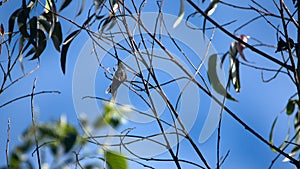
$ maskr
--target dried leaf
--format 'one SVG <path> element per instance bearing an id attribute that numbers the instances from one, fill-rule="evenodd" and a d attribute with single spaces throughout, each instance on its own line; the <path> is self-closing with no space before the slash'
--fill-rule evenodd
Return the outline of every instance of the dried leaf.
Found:
<path id="1" fill-rule="evenodd" d="M 248 61 L 245 56 L 243 52 L 243 51 L 245 47 L 246 46 L 239 42 L 235 42 L 237 43 L 236 46 L 237 50 L 241 57 L 244 61 L 248 62 Z M 241 34 L 239 38 L 244 42 L 247 43 L 247 42 L 250 37 L 251 36 L 242 35 Z"/>

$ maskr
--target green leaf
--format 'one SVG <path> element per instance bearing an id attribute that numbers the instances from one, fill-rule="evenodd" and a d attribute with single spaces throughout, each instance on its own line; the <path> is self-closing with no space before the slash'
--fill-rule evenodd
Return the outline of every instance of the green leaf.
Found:
<path id="1" fill-rule="evenodd" d="M 23 9 L 22 8 L 18 14 L 18 16 L 17 21 L 20 33 L 26 38 L 30 37 L 29 36 L 28 32 L 27 31 L 27 20 L 29 17 L 29 9 L 27 8 Z"/>
<path id="2" fill-rule="evenodd" d="M 20 36 L 19 45 L 19 58 L 18 58 L 22 72 L 23 72 L 24 75 L 25 73 L 25 71 L 23 61 L 23 52 L 22 54 L 24 43 L 24 38 L 21 34 Z"/>
<path id="3" fill-rule="evenodd" d="M 95 128 L 99 128 L 103 127 L 107 125 L 107 123 L 104 119 L 105 116 L 98 116 L 94 122 L 93 123 L 93 127 Z"/>
<path id="4" fill-rule="evenodd" d="M 47 32 L 48 33 L 50 29 L 51 25 L 47 19 L 46 17 L 41 17 L 41 16 L 38 18 L 39 28 Z"/>
<path id="5" fill-rule="evenodd" d="M 59 152 L 59 142 L 55 141 L 56 142 L 51 142 L 49 145 L 51 152 L 53 155 L 57 155 Z"/>
<path id="6" fill-rule="evenodd" d="M 8 28 L 8 36 L 9 38 L 8 37 L 9 44 L 11 42 L 13 30 L 14 28 L 15 20 L 19 14 L 22 9 L 23 8 L 20 8 L 13 12 L 9 19 Z"/>
<path id="7" fill-rule="evenodd" d="M 105 154 L 105 158 L 107 161 L 108 165 L 110 169 L 128 169 L 128 167 L 126 159 L 123 155 L 117 152 L 111 151 L 106 151 Z"/>
<path id="8" fill-rule="evenodd" d="M 41 54 L 42 54 L 46 47 L 47 41 L 46 42 L 46 37 L 43 31 L 39 29 L 38 28 L 37 33 L 38 39 L 37 48 L 35 48 L 35 52 L 34 56 L 29 60 L 33 60 L 39 58 Z"/>
<path id="9" fill-rule="evenodd" d="M 32 9 L 34 6 L 34 4 L 35 6 L 38 0 L 30 0 L 30 1 L 27 6 L 27 7 Z"/>
<path id="10" fill-rule="evenodd" d="M 229 72 L 230 79 L 232 82 L 236 91 L 236 92 L 240 92 L 241 87 L 240 84 L 239 68 L 239 64 L 240 64 L 238 59 L 235 58 L 237 57 L 234 57 L 230 56 L 230 74 Z"/>
<path id="11" fill-rule="evenodd" d="M 208 16 L 212 15 L 217 7 L 217 3 L 218 4 L 220 0 L 212 0 L 208 7 L 206 8 L 205 12 Z"/>
<path id="12" fill-rule="evenodd" d="M 81 3 L 82 1 L 81 6 L 76 14 L 76 16 L 79 16 L 82 12 L 85 6 L 86 2 L 86 0 L 82 0 Z"/>
<path id="13" fill-rule="evenodd" d="M 295 108 L 295 104 L 296 104 L 295 100 L 289 100 L 288 104 L 287 102 L 286 110 L 286 114 L 289 115 L 293 114 Z"/>
<path id="14" fill-rule="evenodd" d="M 29 40 L 32 45 L 36 48 L 37 46 L 37 41 L 36 43 L 37 35 L 37 17 L 33 17 L 29 20 L 30 30 L 30 35 L 29 39 L 30 38 Z"/>
<path id="15" fill-rule="evenodd" d="M 63 37 L 61 24 L 58 20 L 55 24 L 54 30 L 51 36 L 52 41 L 54 45 L 54 46 L 59 53 L 60 51 L 60 46 L 62 43 L 62 41 Z M 39 18 L 40 27 L 43 27 L 40 29 L 44 29 L 47 33 L 49 33 L 51 26 L 49 22 L 45 19 L 41 18 Z"/>
<path id="16" fill-rule="evenodd" d="M 80 28 L 79 30 L 77 30 L 73 32 L 69 35 L 67 37 L 64 41 L 62 48 L 61 56 L 61 60 L 60 58 L 62 72 L 65 74 L 66 62 L 66 58 L 68 50 L 69 47 L 71 43 L 74 39 L 80 32 Z"/>
<path id="17" fill-rule="evenodd" d="M 49 139 L 57 139 L 59 136 L 56 129 L 53 126 L 46 124 L 42 125 L 41 124 L 38 128 L 39 133 L 39 137 L 40 141 L 42 139 L 48 138 L 47 139 L 51 138 Z"/>
<path id="18" fill-rule="evenodd" d="M 72 0 L 64 0 L 59 10 L 59 12 L 60 12 L 69 5 Z"/>
<path id="19" fill-rule="evenodd" d="M 218 93 L 233 101 L 238 101 L 230 95 L 226 90 L 219 80 L 217 73 L 217 54 L 213 54 L 209 57 L 208 66 L 208 75 L 210 83 L 213 89 Z"/>
<path id="20" fill-rule="evenodd" d="M 21 154 L 18 152 L 14 151 L 10 156 L 10 160 L 9 158 L 10 163 L 10 167 L 14 169 L 19 169 L 21 166 L 22 161 L 21 160 Z"/>
<path id="21" fill-rule="evenodd" d="M 4 31 L 5 33 L 4 28 L 4 27 L 2 23 L 1 22 L 0 29 L 0 36 L 4 37 L 2 36 L 4 36 Z"/>
<path id="22" fill-rule="evenodd" d="M 56 7 L 54 0 L 46 0 L 48 5 L 46 5 L 45 10 L 44 10 L 47 16 L 47 13 L 49 16 L 49 13 L 51 18 L 46 18 L 49 19 L 50 19 L 51 26 L 49 31 L 48 33 L 48 37 L 49 39 L 52 35 L 53 31 L 54 31 L 56 22 L 57 22 Z M 51 11 L 53 12 L 49 12 L 49 8 Z"/>
<path id="23" fill-rule="evenodd" d="M 185 1 L 184 0 L 180 0 L 180 10 L 177 18 L 173 25 L 173 28 L 175 28 L 179 25 L 182 20 L 184 16 L 185 5 Z"/>
<path id="24" fill-rule="evenodd" d="M 56 22 L 54 30 L 51 37 L 53 43 L 57 51 L 60 52 L 60 46 L 62 43 L 62 37 L 63 37 L 61 25 L 59 21 L 57 22 Z"/>
<path id="25" fill-rule="evenodd" d="M 77 134 L 77 130 L 72 126 L 70 125 L 66 125 L 62 128 L 63 132 L 63 137 L 61 138 L 61 142 L 64 148 L 65 153 L 69 152 L 72 149 L 76 142 L 78 133 Z"/>
<path id="26" fill-rule="evenodd" d="M 272 124 L 271 130 L 269 136 L 269 143 L 273 145 L 274 144 L 273 141 L 273 137 L 274 129 L 276 125 L 278 117 L 277 115 Z M 275 152 L 275 149 L 273 149 L 271 150 Z"/>
<path id="27" fill-rule="evenodd" d="M 300 111 L 298 111 L 295 116 L 294 119 L 294 127 L 295 131 L 297 134 L 296 138 L 295 141 L 296 139 L 296 144 L 300 145 Z"/>
<path id="28" fill-rule="evenodd" d="M 30 149 L 34 144 L 32 138 L 29 139 L 24 141 L 25 142 L 21 145 L 16 147 L 16 148 L 18 151 L 19 152 L 24 153 L 30 150 Z"/>

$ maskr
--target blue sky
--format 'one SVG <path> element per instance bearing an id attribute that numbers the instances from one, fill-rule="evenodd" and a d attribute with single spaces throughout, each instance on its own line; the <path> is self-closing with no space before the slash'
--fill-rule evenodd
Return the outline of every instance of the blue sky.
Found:
<path id="1" fill-rule="evenodd" d="M 35 105 L 37 110 L 38 122 L 48 122 L 51 120 L 57 120 L 63 114 L 67 116 L 67 120 L 78 127 L 77 115 L 73 103 L 72 83 L 74 70 L 79 55 L 88 38 L 84 32 L 75 39 L 69 50 L 67 61 L 67 68 L 66 75 L 63 75 L 60 69 L 60 55 L 54 48 L 52 43 L 48 43 L 47 50 L 41 57 L 41 66 L 37 72 L 21 81 L 2 94 L 0 98 L 0 104 L 19 96 L 30 93 L 34 78 L 37 77 L 37 86 L 36 91 L 49 90 L 57 90 L 63 92 L 59 95 L 55 94 L 42 95 L 35 97 Z M 250 126 L 260 133 L 263 137 L 268 138 L 271 125 L 275 117 L 284 109 L 288 99 L 296 90 L 286 75 L 279 75 L 276 79 L 269 83 L 263 83 L 261 79 L 261 72 L 245 66 L 241 66 L 241 77 L 242 89 L 240 94 L 234 94 L 234 90 L 229 90 L 239 101 L 238 103 L 228 101 L 227 105 L 232 110 L 243 120 Z M 230 149 L 230 154 L 222 167 L 226 169 L 242 168 L 246 169 L 259 168 L 267 168 L 276 155 L 270 148 L 265 145 L 248 132 L 240 125 L 225 113 L 224 115 L 222 131 L 221 156 L 225 154 Z M 16 102 L 0 109 L 0 132 L 1 136 L 0 143 L 0 159 L 5 159 L 5 148 L 7 132 L 7 120 L 10 119 L 11 124 L 10 149 L 19 143 L 18 135 L 31 123 L 30 99 L 28 98 Z M 190 131 L 192 137 L 204 153 L 212 167 L 216 162 L 216 131 L 208 141 L 202 144 L 197 142 L 207 114 L 205 105 L 209 100 L 206 95 L 200 94 L 204 107 L 200 107 L 200 111 L 193 126 Z M 238 32 L 238 34 L 245 34 L 260 40 L 266 43 L 276 45 L 276 32 L 263 20 L 259 20 Z M 233 10 L 223 5 L 219 5 L 212 17 L 221 23 L 225 23 L 237 19 L 238 21 L 227 28 L 233 30 L 241 24 L 246 22 L 245 17 L 252 17 L 258 15 L 254 12 L 246 12 L 239 10 Z M 227 51 L 232 40 L 220 31 L 216 31 L 213 44 L 217 52 L 223 53 Z M 0 23 L 4 23 L 6 30 L 9 16 L 20 4 L 15 1 L 8 1 L 4 6 L 0 7 Z M 95 83 L 96 87 L 94 92 L 98 96 L 109 98 L 104 92 L 109 85 L 110 81 L 104 78 L 102 74 L 97 72 Z M 282 113 L 274 136 L 275 143 L 280 144 L 286 133 L 287 129 L 287 119 L 284 113 Z M 278 68 L 279 67 L 258 55 L 246 49 L 245 54 L 248 60 L 252 62 L 256 65 Z M 187 142 L 183 141 L 180 148 L 181 157 L 185 159 L 192 159 L 199 160 L 191 149 Z M 177 15 L 179 6 L 178 1 L 166 1 L 164 12 L 170 14 Z M 276 163 L 274 168 L 294 168 L 288 163 L 282 163 L 280 158 Z M 77 7 L 77 3 L 73 3 L 71 7 L 62 12 L 74 20 L 74 16 L 69 14 Z M 263 50 L 277 58 L 280 59 L 280 55 L 274 53 L 275 49 L 262 47 Z M 263 1 L 262 5 L 271 11 L 277 10 L 272 3 Z M 168 166 L 175 167 L 174 163 L 156 163 L 157 168 L 164 168 Z M 25 69 L 28 70 L 37 64 L 33 61 L 25 63 Z M 65 24 L 63 30 L 66 34 L 70 34 L 70 26 Z M 192 21 L 197 25 L 202 24 L 202 18 L 197 18 Z M 155 11 L 154 6 L 149 5 L 144 10 L 151 12 Z M 186 14 L 193 12 L 190 6 L 186 3 Z M 151 124 L 137 127 L 141 130 L 151 127 Z M 290 30 L 290 35 L 294 40 L 296 31 Z M 84 15 L 75 19 L 80 23 L 84 17 Z M 108 60 L 106 65 L 113 66 L 114 62 Z M 249 1 L 238 4 L 246 6 L 251 3 Z M 271 77 L 274 73 L 266 73 L 265 77 Z M 134 124 L 126 124 L 123 128 L 136 125 Z M 0 161 L 0 166 L 5 165 L 5 160 Z M 275 25 L 280 24 L 280 20 L 276 20 Z M 158 157 L 168 157 L 166 153 Z M 131 168 L 136 168 L 140 167 L 133 164 Z M 287 2 L 287 6 L 291 6 L 291 2 Z M 6 57 L 2 54 L 0 60 Z M 250 39 L 249 43 L 256 43 Z M 234 1 L 225 1 L 229 3 Z M 199 19 L 201 22 L 197 23 Z"/>

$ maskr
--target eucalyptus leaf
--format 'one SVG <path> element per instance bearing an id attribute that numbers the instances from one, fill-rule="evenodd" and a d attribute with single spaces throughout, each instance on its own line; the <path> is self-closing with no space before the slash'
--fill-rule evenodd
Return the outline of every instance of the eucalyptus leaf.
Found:
<path id="1" fill-rule="evenodd" d="M 74 39 L 80 32 L 80 28 L 79 30 L 77 30 L 73 32 L 69 35 L 67 37 L 64 41 L 62 48 L 61 55 L 61 60 L 60 58 L 62 72 L 65 74 L 66 62 L 66 58 L 68 50 L 69 47 L 71 43 Z"/>
<path id="2" fill-rule="evenodd" d="M 59 12 L 60 12 L 67 7 L 70 3 L 71 2 L 73 1 L 71 0 L 64 0 L 59 10 Z"/>
<path id="3" fill-rule="evenodd" d="M 289 100 L 288 104 L 287 102 L 286 110 L 286 114 L 289 115 L 293 114 L 293 113 L 295 109 L 295 104 L 296 104 L 294 100 Z"/>
<path id="4" fill-rule="evenodd" d="M 20 64 L 21 69 L 23 74 L 25 74 L 25 71 L 23 61 L 23 56 L 22 52 L 24 44 L 24 38 L 21 34 L 20 36 L 19 45 L 19 56 L 18 60 Z"/>
<path id="5" fill-rule="evenodd" d="M 274 144 L 273 139 L 273 135 L 274 131 L 278 118 L 278 117 L 277 115 L 272 124 L 271 130 L 269 134 L 269 143 L 273 145 Z M 272 150 L 275 152 L 275 151 L 273 148 Z"/>
<path id="6" fill-rule="evenodd" d="M 180 0 L 180 8 L 178 16 L 176 20 L 173 25 L 173 28 L 175 28 L 179 25 L 182 20 L 184 16 L 185 5 L 185 1 L 184 0 Z"/>
<path id="7" fill-rule="evenodd" d="M 4 27 L 2 23 L 1 22 L 0 29 L 0 36 L 4 36 L 4 31 L 5 33 L 4 28 Z"/>
<path id="8" fill-rule="evenodd" d="M 9 36 L 8 40 L 10 44 L 11 41 L 13 32 L 15 21 L 19 14 L 22 9 L 23 8 L 20 8 L 13 12 L 9 19 L 8 28 L 8 38 Z"/>
<path id="9" fill-rule="evenodd" d="M 39 29 L 37 31 L 38 40 L 37 41 L 37 47 L 34 49 L 36 50 L 34 56 L 30 59 L 33 60 L 39 58 L 41 54 L 42 54 L 46 47 L 47 41 L 46 42 L 46 37 L 43 31 Z"/>
<path id="10" fill-rule="evenodd" d="M 219 0 L 212 0 L 211 2 L 204 12 L 209 16 L 213 14 L 217 7 L 217 4 L 221 1 Z"/>
<path id="11" fill-rule="evenodd" d="M 64 152 L 66 153 L 70 151 L 72 149 L 76 142 L 78 133 L 77 134 L 77 130 L 74 127 L 70 125 L 67 125 L 62 128 L 63 132 L 63 134 L 61 140 L 61 144 L 62 144 L 64 148 Z"/>
<path id="12" fill-rule="evenodd" d="M 76 16 L 79 16 L 82 12 L 85 6 L 86 2 L 86 0 L 82 0 L 81 2 L 82 2 L 80 7 L 77 13 L 76 12 Z"/>
<path id="13" fill-rule="evenodd" d="M 26 38 L 30 37 L 29 36 L 28 32 L 27 31 L 27 20 L 29 17 L 29 9 L 27 8 L 23 9 L 22 8 L 18 14 L 18 16 L 17 21 L 20 33 Z"/>
<path id="14" fill-rule="evenodd" d="M 239 68 L 239 64 L 240 64 L 238 59 L 235 58 L 237 57 L 234 57 L 230 56 L 230 71 L 229 76 L 230 74 L 230 79 L 232 82 L 236 91 L 236 92 L 240 92 L 241 87 L 240 84 Z"/>
<path id="15" fill-rule="evenodd" d="M 121 154 L 117 152 L 113 151 L 106 151 L 105 154 L 105 158 L 107 162 L 110 169 L 128 169 L 128 166 L 126 158 Z"/>
<path id="16" fill-rule="evenodd" d="M 217 72 L 217 54 L 214 54 L 210 56 L 208 62 L 208 75 L 210 83 L 213 89 L 218 93 L 233 101 L 238 101 L 229 94 L 221 83 L 218 77 Z"/>
<path id="17" fill-rule="evenodd" d="M 300 145 L 300 111 L 298 111 L 295 116 L 294 119 L 294 127 L 295 131 L 297 134 L 296 138 L 295 141 L 296 139 L 296 144 Z"/>
<path id="18" fill-rule="evenodd" d="M 30 35 L 29 40 L 32 45 L 36 48 L 37 46 L 37 41 L 36 43 L 37 35 L 37 17 L 33 17 L 29 20 L 30 30 Z"/>
<path id="19" fill-rule="evenodd" d="M 20 152 L 13 151 L 12 154 L 11 154 L 9 159 L 10 163 L 10 167 L 14 169 L 19 169 L 21 166 L 22 162 L 21 158 L 22 160 Z"/>
<path id="20" fill-rule="evenodd" d="M 57 22 L 56 22 L 53 33 L 52 34 L 51 38 L 54 45 L 57 51 L 60 52 L 60 46 L 62 43 L 63 37 L 61 25 L 59 21 Z"/>

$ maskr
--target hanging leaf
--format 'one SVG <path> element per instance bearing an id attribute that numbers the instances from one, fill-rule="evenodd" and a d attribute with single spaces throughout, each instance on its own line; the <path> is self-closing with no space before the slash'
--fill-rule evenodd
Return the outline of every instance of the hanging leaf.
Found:
<path id="1" fill-rule="evenodd" d="M 237 44 L 236 42 L 232 42 L 230 46 L 229 53 L 228 51 L 230 58 L 230 64 L 229 77 L 235 88 L 236 92 L 240 92 L 241 85 L 240 84 L 239 67 L 239 62 L 236 56 L 237 56 L 238 51 L 237 48 Z"/>
<path id="2" fill-rule="evenodd" d="M 79 30 L 77 30 L 73 32 L 69 35 L 67 37 L 64 41 L 62 48 L 61 56 L 61 60 L 60 58 L 62 72 L 65 74 L 66 61 L 66 57 L 67 55 L 68 49 L 71 43 L 74 39 L 80 32 L 80 28 Z"/>
<path id="3" fill-rule="evenodd" d="M 48 33 L 50 29 L 51 25 L 49 21 L 48 21 L 46 17 L 43 16 L 45 15 L 41 15 L 38 19 L 38 20 L 39 29 L 46 31 Z"/>
<path id="4" fill-rule="evenodd" d="M 115 13 L 116 13 L 119 6 L 118 4 L 118 0 L 110 0 L 110 4 L 112 8 L 112 12 L 111 10 L 110 15 L 115 15 Z"/>
<path id="5" fill-rule="evenodd" d="M 27 8 L 23 9 L 21 9 L 21 10 L 18 14 L 18 16 L 17 21 L 20 33 L 25 37 L 23 38 L 28 38 L 29 36 L 28 32 L 27 31 L 27 20 L 29 17 L 29 9 Z"/>
<path id="6" fill-rule="evenodd" d="M 60 46 L 62 43 L 62 41 L 63 37 L 61 24 L 58 20 L 55 24 L 54 30 L 51 37 L 52 41 L 54 45 L 54 46 L 59 53 L 60 51 Z M 42 29 L 48 33 L 49 33 L 51 25 L 50 24 L 48 21 L 42 18 L 39 18 L 40 29 Z"/>
<path id="7" fill-rule="evenodd" d="M 230 79 L 232 82 L 236 91 L 236 92 L 240 92 L 241 87 L 240 84 L 239 68 L 239 64 L 240 64 L 238 59 L 234 58 L 235 57 L 230 57 Z"/>
<path id="8" fill-rule="evenodd" d="M 3 38 L 4 34 L 4 27 L 2 23 L 1 22 L 0 29 L 0 36 L 2 36 Z"/>
<path id="9" fill-rule="evenodd" d="M 46 42 L 46 37 L 43 31 L 39 29 L 37 31 L 38 40 L 37 43 L 37 47 L 35 48 L 35 52 L 34 56 L 29 60 L 33 60 L 39 58 L 40 56 L 43 52 L 45 50 L 47 41 Z"/>
<path id="10" fill-rule="evenodd" d="M 222 68 L 222 67 L 227 55 L 230 53 L 228 52 L 227 52 L 224 54 L 223 55 L 221 59 L 220 68 Z"/>
<path id="11" fill-rule="evenodd" d="M 9 19 L 8 28 L 8 34 L 9 40 L 8 38 L 9 43 L 11 42 L 13 30 L 14 29 L 15 19 L 18 17 L 19 13 L 22 9 L 20 8 L 13 12 Z"/>
<path id="12" fill-rule="evenodd" d="M 32 9 L 37 2 L 39 0 L 30 0 L 29 4 L 26 6 L 31 9 Z"/>
<path id="13" fill-rule="evenodd" d="M 63 37 L 61 25 L 59 21 L 55 23 L 54 31 L 53 32 L 51 38 L 54 45 L 57 51 L 60 52 L 60 46 L 62 43 L 62 39 Z"/>
<path id="14" fill-rule="evenodd" d="M 289 100 L 288 104 L 287 102 L 286 110 L 286 114 L 289 115 L 293 114 L 295 108 L 295 104 L 296 104 L 295 100 Z"/>
<path id="15" fill-rule="evenodd" d="M 294 119 L 294 125 L 296 136 L 294 144 L 295 145 L 294 147 L 289 154 L 291 157 L 295 156 L 300 150 L 300 111 L 298 111 L 295 116 Z M 290 161 L 288 160 L 290 159 L 286 158 L 282 161 L 285 162 Z"/>
<path id="16" fill-rule="evenodd" d="M 271 130 L 269 136 L 269 143 L 273 145 L 274 144 L 273 139 L 274 128 L 275 128 L 277 121 L 278 117 L 277 115 L 272 124 Z M 271 150 L 275 152 L 275 149 L 273 149 Z"/>
<path id="17" fill-rule="evenodd" d="M 76 14 L 76 16 L 79 16 L 82 12 L 85 6 L 86 2 L 86 0 L 82 0 L 81 3 L 82 1 L 81 6 Z"/>
<path id="18" fill-rule="evenodd" d="M 238 101 L 230 95 L 226 90 L 219 80 L 217 73 L 217 54 L 214 54 L 209 57 L 208 66 L 208 75 L 210 83 L 211 84 L 213 89 L 218 93 L 233 101 Z"/>
<path id="19" fill-rule="evenodd" d="M 4 35 L 4 27 L 2 23 L 1 22 L 0 29 L 0 36 L 2 36 L 1 40 L 0 41 L 0 55 L 2 52 L 2 46 Z"/>
<path id="20" fill-rule="evenodd" d="M 277 48 L 275 52 L 275 53 L 289 49 L 288 48 L 288 43 L 286 42 L 280 37 L 278 42 L 277 43 Z M 289 37 L 290 48 L 292 49 L 294 46 L 295 45 L 293 40 L 290 38 Z"/>
<path id="21" fill-rule="evenodd" d="M 209 16 L 213 14 L 217 7 L 217 3 L 218 4 L 220 0 L 211 0 L 211 2 L 207 8 L 204 12 Z"/>
<path id="22" fill-rule="evenodd" d="M 32 45 L 36 48 L 37 46 L 37 40 L 36 42 L 37 34 L 37 17 L 32 17 L 29 21 L 30 29 L 30 33 L 29 40 Z"/>
<path id="23" fill-rule="evenodd" d="M 14 151 L 10 156 L 9 162 L 10 160 L 10 166 L 11 168 L 15 168 L 17 169 L 21 167 L 22 161 L 21 153 Z"/>
<path id="24" fill-rule="evenodd" d="M 64 0 L 59 10 L 59 12 L 60 12 L 69 5 L 72 0 Z"/>
<path id="25" fill-rule="evenodd" d="M 76 130 L 73 126 L 69 125 L 64 125 L 66 126 L 61 127 L 62 133 L 63 133 L 61 138 L 60 138 L 62 146 L 64 147 L 64 152 L 66 153 L 70 151 L 72 149 L 76 142 L 77 136 L 78 134 Z"/>
<path id="26" fill-rule="evenodd" d="M 103 3 L 107 0 L 94 0 L 93 3 L 95 6 L 97 10 L 102 4 L 105 4 Z"/>
<path id="27" fill-rule="evenodd" d="M 245 49 L 245 45 L 239 42 L 236 42 L 236 48 L 239 54 L 244 61 L 248 62 L 248 61 L 245 56 L 243 50 Z M 247 42 L 250 37 L 251 36 L 241 35 L 239 37 L 243 42 L 247 43 Z"/>
<path id="28" fill-rule="evenodd" d="M 175 28 L 179 25 L 182 20 L 184 16 L 185 5 L 185 1 L 184 0 L 180 0 L 180 10 L 177 18 L 173 25 L 173 28 Z"/>
<path id="29" fill-rule="evenodd" d="M 295 116 L 294 119 L 294 127 L 295 131 L 297 134 L 296 138 L 295 141 L 296 139 L 296 144 L 300 145 L 300 111 L 298 111 Z"/>
<path id="30" fill-rule="evenodd" d="M 121 154 L 117 152 L 111 151 L 106 151 L 105 154 L 105 158 L 107 162 L 110 169 L 128 169 L 128 165 L 125 157 Z"/>
<path id="31" fill-rule="evenodd" d="M 53 32 L 55 28 L 55 25 L 58 19 L 57 18 L 57 14 L 56 16 L 57 11 L 56 10 L 56 6 L 54 0 L 46 0 L 46 4 L 44 10 L 44 14 L 43 12 L 42 16 L 46 17 L 48 21 L 49 21 L 51 25 L 50 29 L 48 33 L 48 40 L 51 37 Z"/>

